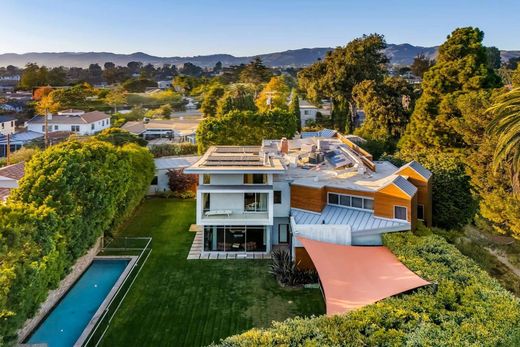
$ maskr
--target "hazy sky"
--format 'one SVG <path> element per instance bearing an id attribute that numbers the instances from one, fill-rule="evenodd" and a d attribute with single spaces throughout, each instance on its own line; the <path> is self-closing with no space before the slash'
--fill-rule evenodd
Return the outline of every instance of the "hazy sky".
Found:
<path id="1" fill-rule="evenodd" d="M 236 55 L 251 55 L 307 47 L 322 47 L 343 45 L 362 34 L 375 32 L 384 34 L 388 43 L 410 43 L 415 45 L 430 46 L 440 44 L 454 28 L 464 26 L 477 26 L 486 33 L 485 44 L 503 49 L 520 49 L 520 0 L 336 0 L 194 0 L 190 1 L 166 0 L 0 0 L 0 52 L 101 51 L 128 53 L 140 51 L 159 56 L 186 56 L 219 53 L 228 53 Z"/>

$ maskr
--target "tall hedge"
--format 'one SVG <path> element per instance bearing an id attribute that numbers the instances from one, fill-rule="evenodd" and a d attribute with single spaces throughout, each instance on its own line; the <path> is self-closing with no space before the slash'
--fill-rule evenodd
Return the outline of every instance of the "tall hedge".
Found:
<path id="1" fill-rule="evenodd" d="M 90 248 L 98 237 L 114 228 L 126 218 L 141 201 L 154 174 L 154 162 L 147 149 L 131 143 L 117 147 L 110 143 L 98 140 L 82 141 L 71 140 L 36 154 L 26 165 L 24 178 L 20 182 L 19 188 L 13 192 L 6 205 L 0 207 L 0 320 L 0 345 L 14 340 L 16 332 L 27 318 L 34 314 L 50 289 L 56 288 L 59 282 L 68 272 L 72 264 Z"/>
<path id="2" fill-rule="evenodd" d="M 418 289 L 414 293 L 395 296 L 346 314 L 330 317 L 323 316 L 307 319 L 297 318 L 275 323 L 268 329 L 254 329 L 239 335 L 233 336 L 221 341 L 220 346 L 426 346 L 512 346 L 520 343 L 520 301 L 482 270 L 472 261 L 464 256 L 454 247 L 437 235 L 418 236 L 408 232 L 385 235 L 384 242 L 403 263 L 422 277 L 439 284 L 436 292 L 431 288 Z"/>

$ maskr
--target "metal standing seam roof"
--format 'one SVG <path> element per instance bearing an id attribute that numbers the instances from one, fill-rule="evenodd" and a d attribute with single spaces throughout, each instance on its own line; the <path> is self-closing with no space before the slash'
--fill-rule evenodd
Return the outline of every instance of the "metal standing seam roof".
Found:
<path id="1" fill-rule="evenodd" d="M 420 287 L 428 285 L 431 283 L 418 276 L 399 261 L 391 251 L 385 247 L 347 246 L 313 240 L 302 237 L 298 237 L 312 260 L 318 272 L 322 286 L 326 304 L 327 315 L 341 314 L 376 302 L 385 298 Z"/>
<path id="2" fill-rule="evenodd" d="M 432 175 L 431 171 L 428 170 L 422 166 L 419 162 L 415 161 L 411 161 L 411 162 L 405 165 L 410 167 L 426 179 L 429 179 Z"/>
<path id="3" fill-rule="evenodd" d="M 302 132 L 301 135 L 302 139 L 314 137 L 331 138 L 335 136 L 337 132 L 336 130 L 328 129 L 324 129 L 320 131 L 304 132 Z"/>
<path id="4" fill-rule="evenodd" d="M 396 231 L 401 230 L 407 230 L 411 227 L 409 223 L 375 217 L 372 212 L 355 209 L 346 207 L 342 207 L 327 205 L 321 213 L 316 213 L 298 209 L 291 209 L 291 216 L 294 217 L 296 224 L 305 225 L 321 224 L 340 225 L 350 225 L 352 232 L 375 231 L 383 229 L 386 230 L 391 229 Z"/>
<path id="5" fill-rule="evenodd" d="M 401 176 L 397 176 L 391 183 L 395 184 L 398 187 L 411 197 L 415 195 L 416 194 L 418 189 L 411 183 L 408 180 Z"/>

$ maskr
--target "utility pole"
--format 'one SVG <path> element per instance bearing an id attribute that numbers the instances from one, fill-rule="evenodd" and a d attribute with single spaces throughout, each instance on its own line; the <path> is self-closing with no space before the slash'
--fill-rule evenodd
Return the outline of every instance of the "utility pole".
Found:
<path id="1" fill-rule="evenodd" d="M 9 132 L 7 135 L 7 139 L 6 156 L 6 164 L 9 165 L 10 161 L 10 138 L 11 134 Z"/>
<path id="2" fill-rule="evenodd" d="M 44 148 L 46 149 L 48 146 L 48 108 L 46 108 L 45 111 L 45 116 L 44 125 L 45 129 L 44 136 Z"/>

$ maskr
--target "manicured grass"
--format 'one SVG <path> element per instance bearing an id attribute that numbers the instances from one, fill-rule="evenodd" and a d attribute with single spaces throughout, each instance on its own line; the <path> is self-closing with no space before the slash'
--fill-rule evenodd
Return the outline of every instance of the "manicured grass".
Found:
<path id="1" fill-rule="evenodd" d="M 113 320 L 103 341 L 102 346 L 203 346 L 254 327 L 267 327 L 273 321 L 281 321 L 290 317 L 324 314 L 324 303 L 319 289 L 282 289 L 268 272 L 269 260 L 186 260 L 194 235 L 187 230 L 195 220 L 195 201 L 161 200 L 145 201 L 130 223 L 118 236 L 153 236 L 153 250 L 148 260 Z"/>

